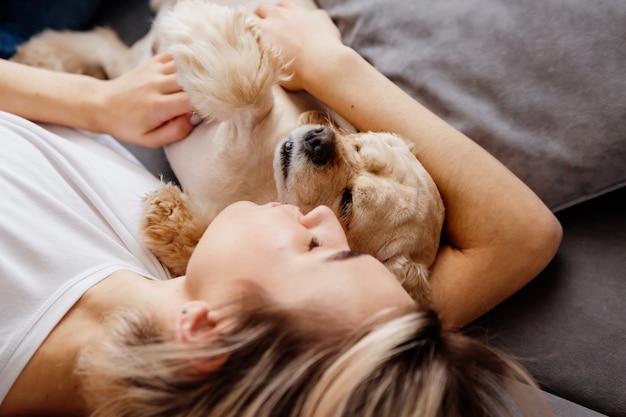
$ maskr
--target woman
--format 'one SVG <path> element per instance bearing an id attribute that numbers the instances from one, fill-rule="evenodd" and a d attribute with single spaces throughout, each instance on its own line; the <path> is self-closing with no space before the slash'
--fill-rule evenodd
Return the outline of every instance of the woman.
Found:
<path id="1" fill-rule="evenodd" d="M 384 267 L 368 256 L 351 252 L 336 219 L 323 207 L 303 215 L 291 206 L 239 203 L 226 209 L 210 226 L 190 262 L 186 276 L 171 279 L 139 242 L 137 227 L 141 197 L 159 183 L 138 166 L 74 130 L 48 126 L 52 133 L 14 116 L 2 114 L 1 176 L 6 196 L 0 204 L 2 237 L 3 318 L 0 372 L 0 415 L 28 414 L 169 415 L 408 415 L 431 415 L 462 410 L 500 416 L 510 397 L 524 392 L 509 381 L 518 371 L 507 361 L 481 345 L 443 329 L 437 317 L 416 307 Z M 343 44 L 324 12 L 305 12 L 289 3 L 258 8 L 261 27 L 295 58 L 291 89 L 305 88 L 336 109 L 359 128 L 393 130 L 414 141 L 414 148 L 437 182 L 447 206 L 446 238 L 432 273 L 436 305 L 446 326 L 461 326 L 494 306 L 535 276 L 554 255 L 561 233 L 555 218 L 524 185 L 477 146 L 407 97 Z"/>

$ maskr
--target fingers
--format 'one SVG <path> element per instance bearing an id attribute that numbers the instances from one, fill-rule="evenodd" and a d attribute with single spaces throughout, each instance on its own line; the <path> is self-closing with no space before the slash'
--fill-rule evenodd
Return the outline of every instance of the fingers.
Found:
<path id="1" fill-rule="evenodd" d="M 158 87 L 158 91 L 162 94 L 170 94 L 182 91 L 182 87 L 178 83 L 176 77 L 177 67 L 176 69 L 176 64 L 172 56 L 167 54 L 161 54 L 153 57 L 156 66 L 152 70 L 163 77 L 156 78 Z"/>
<path id="2" fill-rule="evenodd" d="M 170 94 L 177 93 L 183 90 L 181 86 L 177 82 L 176 74 L 167 74 L 160 80 L 159 91 L 162 94 Z"/>
<path id="3" fill-rule="evenodd" d="M 152 128 L 146 126 L 149 130 L 143 132 L 130 142 L 144 146 L 154 148 L 163 146 L 182 139 L 189 135 L 193 128 L 199 124 L 202 120 L 195 114 L 195 110 L 190 103 L 188 93 L 180 92 L 163 97 L 163 98 L 157 106 L 145 117 L 152 120 Z"/>
<path id="4" fill-rule="evenodd" d="M 260 5 L 254 10 L 254 14 L 260 18 L 263 19 L 267 18 L 269 12 L 269 8 L 273 6 L 267 3 L 264 3 Z"/>
<path id="5" fill-rule="evenodd" d="M 296 4 L 297 3 L 291 0 L 281 0 L 276 4 L 278 7 L 293 8 L 299 8 L 300 6 Z"/>
<path id="6" fill-rule="evenodd" d="M 189 135 L 195 126 L 191 121 L 192 114 L 188 113 L 174 118 L 163 124 L 145 135 L 144 140 L 145 146 L 156 148 L 184 139 Z"/>
<path id="7" fill-rule="evenodd" d="M 174 61 L 173 57 L 169 54 L 165 53 L 160 53 L 155 55 L 150 59 L 156 62 L 163 63 L 163 64 Z"/>
<path id="8" fill-rule="evenodd" d="M 166 55 L 170 58 L 168 60 L 161 62 L 161 71 L 162 73 L 167 75 L 171 74 L 175 74 L 177 69 L 176 64 L 172 56 Z"/>
<path id="9" fill-rule="evenodd" d="M 189 95 L 185 91 L 181 91 L 163 97 L 161 105 L 161 110 L 158 115 L 161 120 L 169 120 L 184 114 L 190 114 L 195 112 L 195 108 L 190 103 Z"/>
<path id="10" fill-rule="evenodd" d="M 298 7 L 295 3 L 289 0 L 282 0 L 276 3 L 262 3 L 255 9 L 254 13 L 259 17 L 263 19 L 278 11 L 278 9 L 282 7 L 285 8 L 289 8 Z"/>
<path id="11" fill-rule="evenodd" d="M 162 74 L 166 74 L 167 75 L 176 73 L 176 66 L 175 61 L 172 55 L 165 53 L 161 53 L 151 57 L 144 65 L 147 68 Z"/>
<path id="12" fill-rule="evenodd" d="M 157 88 L 161 95 L 158 107 L 153 115 L 159 120 L 164 122 L 154 129 L 146 133 L 142 141 L 149 147 L 159 147 L 182 139 L 188 136 L 198 122 L 197 118 L 192 119 L 195 109 L 190 102 L 190 97 L 177 82 L 175 62 L 171 56 L 165 54 L 160 61 L 160 71 L 162 75 L 159 80 Z"/>

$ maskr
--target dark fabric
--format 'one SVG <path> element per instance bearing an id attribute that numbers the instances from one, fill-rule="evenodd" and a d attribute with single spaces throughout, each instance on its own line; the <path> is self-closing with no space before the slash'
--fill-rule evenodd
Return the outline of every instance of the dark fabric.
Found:
<path id="1" fill-rule="evenodd" d="M 316 0 L 319 5 L 329 11 L 343 34 L 344 42 L 353 47 L 393 81 L 419 101 L 487 149 L 521 178 L 555 211 L 626 185 L 626 27 L 626 0 Z"/>
<path id="2" fill-rule="evenodd" d="M 46 29 L 55 29 L 59 30 L 66 29 L 76 30 L 85 29 L 89 26 L 102 0 L 3 0 L 0 9 L 0 58 L 8 58 L 14 54 L 17 46 L 27 40 L 32 36 Z"/>
<path id="3" fill-rule="evenodd" d="M 129 45 L 135 42 L 145 34 L 150 28 L 154 15 L 150 7 L 148 0 L 105 0 L 93 22 L 94 26 L 104 26 L 113 28 L 124 42 Z"/>

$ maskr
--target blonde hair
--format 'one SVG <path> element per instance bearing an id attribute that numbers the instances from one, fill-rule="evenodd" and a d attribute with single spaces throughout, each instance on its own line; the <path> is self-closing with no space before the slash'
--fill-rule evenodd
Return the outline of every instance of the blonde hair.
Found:
<path id="1" fill-rule="evenodd" d="M 135 311 L 120 311 L 109 319 L 113 332 L 105 338 L 84 348 L 79 358 L 79 372 L 83 379 L 83 390 L 93 416 L 140 417 L 155 416 L 284 417 L 311 417 L 394 416 L 401 417 L 546 415 L 545 403 L 528 375 L 516 364 L 488 346 L 459 333 L 443 330 L 436 313 L 420 308 L 380 316 L 359 330 L 346 333 L 329 319 L 302 311 L 280 309 L 265 303 L 257 303 L 238 313 L 234 332 L 217 339 L 185 346 L 165 338 L 148 317 Z M 194 365 L 197 360 L 212 360 L 226 358 L 218 371 L 208 372 Z"/>

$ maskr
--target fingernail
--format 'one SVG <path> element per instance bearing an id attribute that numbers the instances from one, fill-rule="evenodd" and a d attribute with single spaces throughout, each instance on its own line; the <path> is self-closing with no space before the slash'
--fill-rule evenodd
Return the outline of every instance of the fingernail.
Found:
<path id="1" fill-rule="evenodd" d="M 194 113 L 190 116 L 189 121 L 193 126 L 200 124 L 202 121 L 201 117 L 196 113 Z"/>

